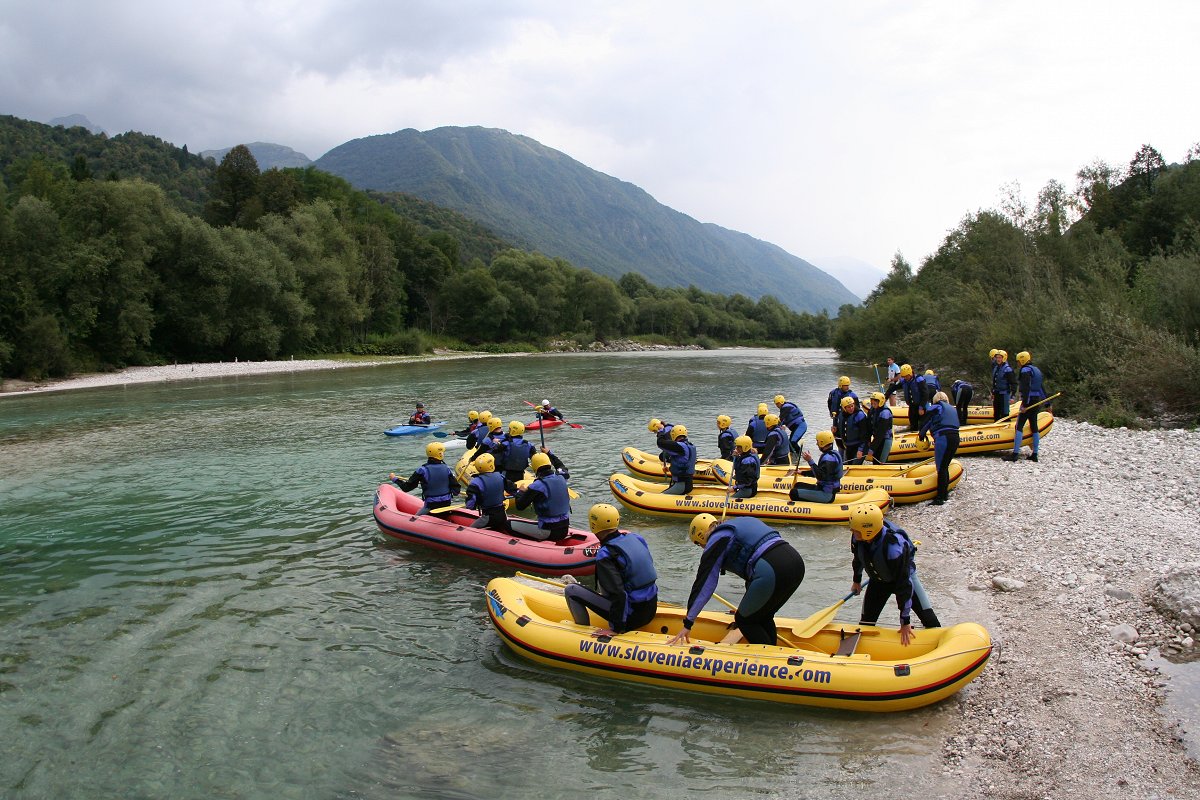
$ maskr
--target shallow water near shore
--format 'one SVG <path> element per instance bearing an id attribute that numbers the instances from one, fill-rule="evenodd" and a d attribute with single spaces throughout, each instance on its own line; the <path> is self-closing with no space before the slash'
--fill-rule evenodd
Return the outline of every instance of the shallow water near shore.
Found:
<path id="1" fill-rule="evenodd" d="M 814 429 L 825 420 L 825 396 L 841 373 L 868 389 L 875 372 L 841 365 L 827 350 L 734 350 L 525 357 L 425 363 L 102 389 L 6 399 L 0 409 L 0 709 L 6 734 L 0 742 L 0 794 L 9 797 L 561 797 L 585 791 L 597 796 L 673 797 L 703 789 L 719 796 L 854 794 L 886 770 L 892 779 L 927 766 L 958 701 L 899 715 L 864 715 L 717 698 L 596 679 L 534 665 L 506 650 L 487 622 L 482 589 L 497 567 L 379 540 L 371 515 L 373 489 L 392 471 L 406 474 L 421 462 L 428 437 L 385 438 L 381 431 L 406 417 L 416 399 L 453 427 L 464 425 L 467 408 L 489 408 L 504 420 L 532 418 L 524 402 L 549 398 L 584 430 L 553 429 L 545 440 L 572 470 L 577 520 L 592 502 L 611 501 L 605 479 L 619 470 L 623 445 L 653 448 L 645 423 L 652 416 L 687 425 L 703 455 L 715 455 L 715 415 L 728 412 L 742 428 L 756 405 L 780 391 L 799 402 Z M 845 529 L 790 526 L 783 531 L 807 560 L 807 579 L 783 613 L 803 617 L 844 595 L 851 577 Z M 653 548 L 665 600 L 685 601 L 700 553 L 687 542 L 685 523 L 623 513 L 623 525 L 643 533 Z M 959 621 L 955 592 L 928 585 L 942 620 Z M 727 575 L 718 591 L 732 600 L 741 595 L 740 581 Z"/>

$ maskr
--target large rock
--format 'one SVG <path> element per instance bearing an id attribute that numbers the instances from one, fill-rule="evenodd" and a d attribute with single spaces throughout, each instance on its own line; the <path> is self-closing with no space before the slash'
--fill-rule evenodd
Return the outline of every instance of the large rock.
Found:
<path id="1" fill-rule="evenodd" d="M 1200 626 L 1200 563 L 1194 562 L 1170 569 L 1159 582 L 1155 593 L 1152 599 L 1154 604 L 1164 615 L 1195 627 Z"/>

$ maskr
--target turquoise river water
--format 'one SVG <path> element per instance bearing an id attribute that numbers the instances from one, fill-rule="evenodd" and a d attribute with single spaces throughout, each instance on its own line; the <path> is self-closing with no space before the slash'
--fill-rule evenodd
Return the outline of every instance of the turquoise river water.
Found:
<path id="1" fill-rule="evenodd" d="M 874 370 L 840 365 L 829 350 L 731 350 L 489 358 L 112 388 L 0 398 L 0 796 L 8 798 L 364 798 L 673 797 L 705 791 L 715 797 L 828 795 L 865 789 L 881 764 L 893 774 L 923 764 L 957 701 L 905 714 L 876 716 L 717 698 L 608 681 L 533 665 L 505 649 L 487 621 L 483 592 L 496 567 L 380 539 L 371 516 L 372 493 L 391 469 L 405 474 L 422 461 L 426 437 L 384 437 L 382 429 L 404 419 L 418 398 L 439 418 L 461 426 L 468 408 L 489 408 L 504 420 L 532 418 L 524 402 L 549 398 L 584 430 L 551 430 L 546 442 L 571 467 L 577 520 L 593 502 L 609 501 L 606 478 L 621 469 L 621 446 L 653 447 L 645 422 L 652 416 L 686 424 L 704 455 L 715 455 L 715 415 L 728 412 L 742 428 L 757 405 L 781 391 L 800 403 L 814 431 L 825 418 L 824 398 L 840 373 L 852 375 L 856 389 L 874 384 Z M 803 617 L 843 596 L 851 579 L 845 529 L 791 526 L 782 530 L 806 558 L 809 576 L 783 613 Z M 623 513 L 624 526 L 642 532 L 653 546 L 664 600 L 685 601 L 700 553 L 686 539 L 686 523 Z M 951 592 L 934 600 L 943 619 L 958 621 Z M 727 575 L 719 591 L 736 601 L 741 581 Z"/>

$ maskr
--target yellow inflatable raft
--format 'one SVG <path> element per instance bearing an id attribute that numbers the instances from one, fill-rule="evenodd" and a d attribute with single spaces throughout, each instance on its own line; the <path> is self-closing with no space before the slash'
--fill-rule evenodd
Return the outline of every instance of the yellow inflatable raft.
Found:
<path id="1" fill-rule="evenodd" d="M 659 459 L 658 454 L 645 451 L 632 447 L 624 447 L 621 452 L 623 464 L 630 472 L 640 478 L 661 481 L 670 481 L 668 467 Z M 710 472 L 711 467 L 718 460 L 712 459 L 698 458 L 696 463 L 694 482 L 713 482 Z"/>
<path id="2" fill-rule="evenodd" d="M 1010 421 L 964 426 L 959 429 L 960 443 L 956 455 L 966 455 L 1013 449 L 1016 420 Z M 894 435 L 893 446 L 888 457 L 889 462 L 929 459 L 934 456 L 932 436 L 924 446 L 919 442 L 917 434 L 913 432 Z M 1039 412 L 1037 416 L 1040 436 L 1044 437 L 1052 430 L 1054 418 L 1052 412 Z M 1025 423 L 1023 444 L 1030 444 L 1031 425 Z"/>
<path id="3" fill-rule="evenodd" d="M 911 465 L 891 464 L 849 465 L 845 467 L 841 483 L 843 492 L 860 492 L 875 488 L 887 491 L 895 504 L 908 504 L 931 500 L 936 496 L 937 488 L 936 466 L 932 463 Z M 762 466 L 760 470 L 759 491 L 788 492 L 796 479 L 789 468 L 781 466 Z M 711 466 L 710 473 L 721 485 L 728 485 L 732 466 L 729 461 L 717 460 Z M 952 459 L 949 466 L 950 489 L 954 490 L 964 475 L 963 464 L 957 459 Z M 798 479 L 800 483 L 812 484 L 811 469 L 806 467 L 801 471 Z"/>
<path id="4" fill-rule="evenodd" d="M 921 707 L 949 697 L 981 673 L 992 651 L 989 633 L 974 622 L 944 628 L 920 630 L 909 646 L 900 646 L 898 630 L 834 623 L 813 628 L 832 615 L 827 610 L 805 620 L 776 617 L 781 645 L 717 644 L 728 633 L 729 615 L 703 611 L 691 631 L 691 644 L 666 645 L 668 638 L 680 630 L 685 608 L 660 605 L 657 617 L 641 629 L 612 637 L 592 635 L 604 622 L 593 614 L 591 626 L 575 625 L 560 593 L 531 587 L 511 578 L 495 578 L 487 586 L 488 615 L 506 645 L 518 654 L 546 666 L 663 687 L 779 702 L 871 712 L 901 711 Z"/>
<path id="5" fill-rule="evenodd" d="M 994 421 L 994 411 L 992 405 L 968 405 L 968 411 L 967 424 L 970 425 L 990 423 Z M 907 427 L 908 413 L 908 406 L 904 404 L 899 404 L 891 408 L 897 426 Z M 1009 411 L 1005 415 L 1018 413 L 1022 404 L 1018 401 L 1010 404 Z"/>
<path id="6" fill-rule="evenodd" d="M 791 500 L 786 493 L 761 492 L 753 498 L 741 500 L 728 496 L 726 487 L 708 486 L 694 486 L 692 494 L 684 495 L 665 494 L 666 484 L 645 481 L 620 473 L 610 476 L 609 487 L 616 499 L 627 508 L 647 514 L 675 517 L 690 517 L 705 512 L 720 516 L 723 511 L 729 516 L 753 516 L 766 521 L 827 525 L 847 525 L 851 511 L 856 504 L 867 502 L 874 503 L 885 510 L 892 505 L 892 500 L 886 491 L 876 488 L 859 492 L 839 492 L 832 503 L 822 503 Z"/>

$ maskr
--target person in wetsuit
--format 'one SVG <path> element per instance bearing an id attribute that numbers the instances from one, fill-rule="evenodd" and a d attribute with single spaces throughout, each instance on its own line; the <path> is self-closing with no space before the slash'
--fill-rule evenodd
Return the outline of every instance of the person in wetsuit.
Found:
<path id="1" fill-rule="evenodd" d="M 942 505 L 948 500 L 949 482 L 949 465 L 957 451 L 959 443 L 959 426 L 957 409 L 949 403 L 947 395 L 943 392 L 937 392 L 929 406 L 919 430 L 918 440 L 924 443 L 931 434 L 934 438 L 935 461 L 937 472 L 937 493 L 932 505 Z"/>
<path id="2" fill-rule="evenodd" d="M 1038 403 L 1047 397 L 1043 382 L 1043 375 L 1040 369 L 1031 362 L 1031 354 L 1027 351 L 1017 353 L 1019 394 L 1021 399 L 1021 410 L 1018 415 L 1014 437 L 1014 447 L 1012 453 L 1004 456 L 1005 460 L 1014 461 L 1018 459 L 1022 445 L 1024 428 L 1027 422 L 1031 427 L 1032 450 L 1027 460 L 1038 462 L 1040 435 L 1038 424 L 1038 414 L 1047 404 L 1043 403 L 1035 408 L 1029 408 L 1034 404 Z"/>
<path id="3" fill-rule="evenodd" d="M 619 530 L 620 517 L 617 508 L 609 504 L 595 504 L 589 511 L 589 527 L 602 543 L 596 554 L 596 579 L 598 592 L 576 583 L 568 583 L 564 592 L 568 608 L 576 625 L 589 625 L 589 609 L 605 620 L 608 627 L 594 631 L 595 636 L 611 636 L 640 628 L 652 621 L 657 613 L 657 574 L 648 545 L 643 537 L 635 533 Z"/>
<path id="4" fill-rule="evenodd" d="M 535 454 L 530 461 L 536 476 L 527 488 L 518 493 L 515 503 L 516 509 L 521 510 L 532 504 L 537 516 L 538 528 L 548 532 L 547 538 L 552 541 L 560 541 L 569 534 L 570 498 L 567 484 L 569 473 L 562 461 L 543 447 L 541 452 Z"/>
<path id="5" fill-rule="evenodd" d="M 900 612 L 900 630 L 901 644 L 906 646 L 915 638 L 910 621 L 911 611 L 915 609 L 925 628 L 941 627 L 940 623 L 917 576 L 915 562 L 916 546 L 904 530 L 886 521 L 880 508 L 871 502 L 855 506 L 850 516 L 852 561 L 852 592 L 857 595 L 862 589 L 862 577 L 864 569 L 869 577 L 859 624 L 874 626 L 888 598 L 894 595 Z"/>
<path id="6" fill-rule="evenodd" d="M 886 464 L 893 442 L 893 425 L 894 419 L 892 410 L 886 403 L 885 395 L 881 392 L 873 392 L 870 399 L 871 408 L 868 414 L 868 420 L 870 431 L 870 440 L 867 448 L 874 463 Z"/>
<path id="7" fill-rule="evenodd" d="M 716 419 L 718 430 L 717 444 L 721 459 L 732 460 L 735 444 L 736 435 L 730 428 L 733 419 L 726 415 L 719 415 Z"/>
<path id="8" fill-rule="evenodd" d="M 754 451 L 750 437 L 743 435 L 736 439 L 734 452 L 732 481 L 730 491 L 733 498 L 744 499 L 756 496 L 760 474 L 760 460 L 758 454 Z"/>
<path id="9" fill-rule="evenodd" d="M 420 485 L 424 502 L 417 515 L 425 514 L 437 509 L 450 505 L 454 496 L 458 495 L 460 487 L 451 468 L 444 463 L 445 446 L 440 442 L 431 442 L 426 447 L 427 462 L 412 472 L 408 479 L 403 481 L 393 475 L 389 478 L 403 491 L 408 492 Z"/>
<path id="10" fill-rule="evenodd" d="M 509 534 L 513 533 L 507 514 L 505 504 L 506 496 L 518 492 L 515 484 L 505 479 L 504 475 L 495 471 L 494 457 L 489 453 L 485 453 L 473 462 L 477 471 L 467 485 L 465 507 L 480 512 L 480 519 L 471 527 L 483 527 Z"/>
<path id="11" fill-rule="evenodd" d="M 802 451 L 802 456 L 810 466 L 816 485 L 796 483 L 789 492 L 790 499 L 811 502 L 831 503 L 840 489 L 843 470 L 842 459 L 836 448 L 836 444 L 832 431 L 819 431 L 816 435 L 816 441 L 821 453 L 819 460 L 815 461 L 807 450 Z"/>
<path id="12" fill-rule="evenodd" d="M 687 427 L 679 423 L 665 432 L 659 432 L 657 443 L 662 453 L 666 454 L 671 484 L 662 494 L 685 495 L 692 493 L 698 449 L 687 439 Z"/>
<path id="13" fill-rule="evenodd" d="M 780 421 L 788 430 L 789 447 L 791 452 L 795 454 L 797 463 L 802 449 L 802 440 L 808 429 L 803 413 L 795 403 L 788 401 L 784 395 L 780 394 L 774 397 L 774 402 L 777 407 Z"/>

